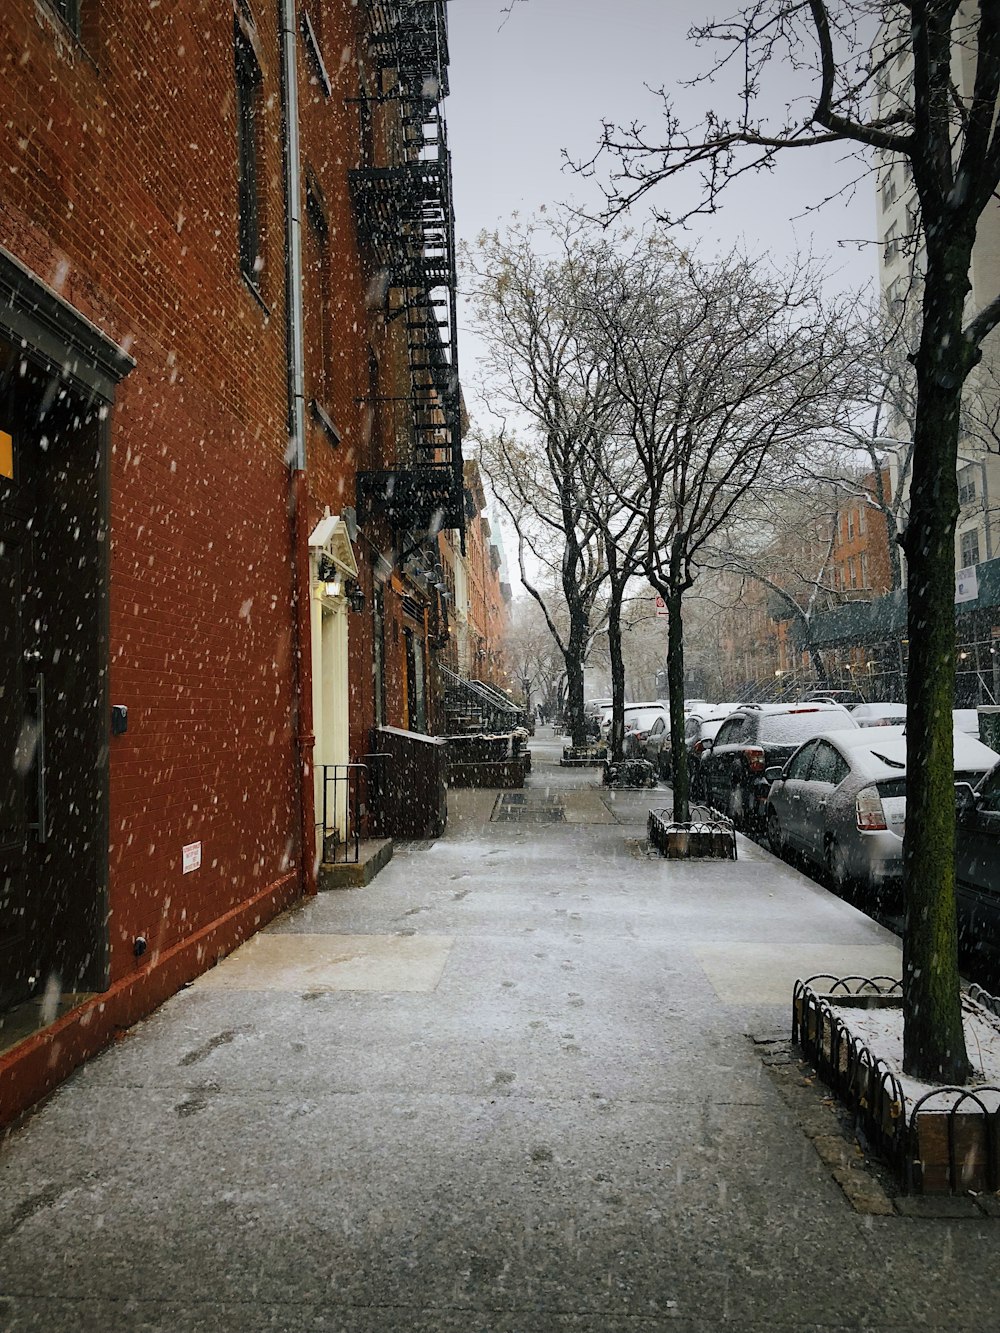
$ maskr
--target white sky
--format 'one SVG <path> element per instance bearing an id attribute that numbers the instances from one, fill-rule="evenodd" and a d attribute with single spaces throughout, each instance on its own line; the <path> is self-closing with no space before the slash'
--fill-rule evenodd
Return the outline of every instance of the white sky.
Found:
<path id="1" fill-rule="evenodd" d="M 452 0 L 449 5 L 450 95 L 446 102 L 458 237 L 471 242 L 482 229 L 502 228 L 513 212 L 532 214 L 541 206 L 566 201 L 596 212 L 602 199 L 598 188 L 565 168 L 561 150 L 578 160 L 594 154 L 603 118 L 623 125 L 639 119 L 652 130 L 660 124 L 659 100 L 646 89 L 667 86 L 686 124 L 695 125 L 708 105 L 726 110 L 727 89 L 720 84 L 684 90 L 679 81 L 707 68 L 713 52 L 686 41 L 690 24 L 732 15 L 741 0 L 515 0 L 507 16 L 501 0 Z M 833 285 L 858 288 L 874 281 L 878 264 L 876 246 L 840 245 L 840 241 L 875 238 L 875 187 L 865 179 L 854 193 L 802 218 L 803 211 L 859 175 L 859 164 L 841 147 L 790 152 L 770 175 L 746 178 L 726 194 L 722 211 L 714 217 L 693 219 L 686 238 L 723 251 L 738 243 L 752 253 L 767 252 L 775 257 L 809 250 L 827 263 Z M 484 416 L 476 391 L 477 342 L 462 320 L 459 346 L 461 378 L 472 416 Z M 674 212 L 682 208 L 682 185 L 671 182 L 650 199 L 657 207 Z M 778 91 L 779 103 L 791 92 L 791 75 Z M 640 213 L 628 219 L 633 226 L 644 221 Z"/>
<path id="2" fill-rule="evenodd" d="M 450 0 L 451 93 L 446 104 L 453 161 L 454 191 L 459 238 L 472 241 L 481 229 L 502 226 L 514 211 L 533 213 L 539 206 L 564 201 L 596 209 L 601 198 L 595 185 L 564 169 L 561 149 L 578 159 L 593 154 L 603 119 L 659 126 L 659 102 L 643 85 L 668 87 L 689 124 L 697 121 L 706 105 L 725 106 L 727 90 L 722 86 L 681 89 L 679 81 L 706 67 L 712 53 L 685 40 L 690 23 L 732 14 L 739 0 L 614 0 L 516 0 L 508 17 L 503 14 L 502 0 Z M 752 252 L 766 250 L 775 255 L 810 249 L 827 261 L 837 286 L 860 286 L 875 278 L 876 249 L 838 245 L 838 241 L 875 236 L 875 193 L 872 181 L 863 182 L 852 199 L 833 201 L 818 213 L 792 221 L 809 205 L 831 193 L 832 183 L 854 179 L 859 166 L 840 148 L 796 150 L 771 175 L 745 178 L 727 197 L 720 215 L 693 220 L 688 236 L 725 249 L 740 241 Z M 463 380 L 473 410 L 475 345 L 466 335 L 461 352 Z M 682 186 L 672 182 L 651 199 L 662 209 L 678 207 Z"/>

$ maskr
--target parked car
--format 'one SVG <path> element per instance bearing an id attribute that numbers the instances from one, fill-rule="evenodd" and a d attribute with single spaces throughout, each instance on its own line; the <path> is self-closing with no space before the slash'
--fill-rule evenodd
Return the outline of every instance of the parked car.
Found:
<path id="1" fill-rule="evenodd" d="M 651 740 L 655 751 L 659 746 L 664 736 L 669 737 L 669 716 L 666 707 L 662 705 L 652 706 L 647 705 L 633 709 L 627 709 L 625 716 L 625 732 L 623 748 L 624 757 L 631 758 L 650 759 L 647 748 Z"/>
<path id="2" fill-rule="evenodd" d="M 610 711 L 612 704 L 612 700 L 608 698 L 594 698 L 585 702 L 584 715 L 587 733 L 596 738 L 600 736 L 600 726 L 605 710 Z"/>
<path id="3" fill-rule="evenodd" d="M 700 756 L 716 735 L 726 717 L 741 706 L 735 702 L 714 704 L 702 703 L 688 711 L 685 719 L 684 738 L 688 756 L 689 781 L 693 795 L 697 794 L 696 775 Z M 654 746 L 652 739 L 647 745 L 647 757 L 656 765 L 659 777 L 669 779 L 672 761 L 668 722 L 665 735 L 660 738 L 660 743 Z"/>
<path id="4" fill-rule="evenodd" d="M 711 746 L 701 757 L 699 772 L 699 796 L 713 806 L 729 814 L 737 827 L 756 831 L 763 828 L 769 783 L 764 776 L 766 768 L 782 765 L 804 741 L 822 732 L 839 728 L 858 730 L 858 725 L 843 705 L 821 701 L 812 703 L 745 705 L 725 719 Z"/>
<path id="5" fill-rule="evenodd" d="M 630 718 L 634 716 L 637 710 L 656 709 L 666 714 L 667 705 L 663 701 L 657 700 L 625 703 L 624 713 L 626 730 L 628 730 Z M 612 710 L 610 704 L 602 715 L 601 726 L 601 736 L 606 741 L 610 733 L 612 717 Z"/>
<path id="6" fill-rule="evenodd" d="M 870 890 L 886 905 L 895 905 L 895 891 L 901 885 L 906 803 L 906 740 L 904 726 L 828 731 L 801 745 L 781 769 L 769 768 L 764 777 L 771 782 L 767 803 L 766 822 L 768 842 L 777 855 L 793 853 L 825 871 L 836 888 L 844 891 L 856 886 Z M 957 732 L 954 741 L 955 778 L 959 782 L 976 781 L 998 761 L 994 752 L 973 738 Z"/>
<path id="7" fill-rule="evenodd" d="M 886 702 L 874 702 L 856 705 L 850 709 L 851 715 L 861 727 L 897 726 L 905 723 L 907 712 L 905 704 Z"/>
<path id="8" fill-rule="evenodd" d="M 964 952 L 984 956 L 994 963 L 1000 960 L 1000 763 L 980 780 L 976 789 L 961 784 L 957 787 L 956 836 L 956 895 L 960 943 Z"/>

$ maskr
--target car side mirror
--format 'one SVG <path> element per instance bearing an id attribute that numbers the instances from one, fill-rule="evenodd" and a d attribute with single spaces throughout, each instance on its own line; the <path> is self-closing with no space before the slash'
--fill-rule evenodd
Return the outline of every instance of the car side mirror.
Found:
<path id="1" fill-rule="evenodd" d="M 969 783 L 965 782 L 955 782 L 956 814 L 960 816 L 969 814 L 975 809 L 976 803 L 975 791 Z"/>
<path id="2" fill-rule="evenodd" d="M 784 774 L 784 769 L 779 766 L 774 766 L 766 768 L 763 776 L 767 782 L 772 783 L 781 779 Z"/>

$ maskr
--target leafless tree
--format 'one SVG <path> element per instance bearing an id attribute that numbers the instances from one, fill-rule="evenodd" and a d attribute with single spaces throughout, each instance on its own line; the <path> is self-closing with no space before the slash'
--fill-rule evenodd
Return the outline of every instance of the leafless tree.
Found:
<path id="1" fill-rule="evenodd" d="M 732 525 L 752 494 L 776 486 L 789 461 L 828 413 L 833 379 L 846 344 L 844 319 L 823 309 L 814 272 L 804 265 L 783 274 L 737 254 L 709 262 L 681 251 L 657 233 L 619 253 L 613 275 L 605 275 L 593 317 L 601 329 L 621 407 L 619 426 L 635 450 L 643 485 L 622 500 L 640 513 L 645 539 L 641 560 L 644 575 L 668 608 L 668 678 L 675 819 L 688 819 L 689 787 L 684 731 L 684 678 L 683 601 L 715 536 Z"/>
<path id="2" fill-rule="evenodd" d="M 575 746 L 585 745 L 584 666 L 595 628 L 594 611 L 608 574 L 608 516 L 614 506 L 602 483 L 599 461 L 617 407 L 605 359 L 588 335 L 584 294 L 593 290 L 598 255 L 591 243 L 591 229 L 563 215 L 480 236 L 477 246 L 465 251 L 465 264 L 472 291 L 473 322 L 485 341 L 484 395 L 504 425 L 480 433 L 482 464 L 517 535 L 521 580 L 542 609 L 565 660 L 571 740 Z M 567 629 L 560 629 L 551 596 L 555 588 L 567 611 Z M 557 573 L 555 584 L 543 575 L 546 570 Z"/>
<path id="3" fill-rule="evenodd" d="M 917 385 L 909 513 L 902 539 L 908 562 L 908 813 L 904 846 L 907 912 L 904 946 L 904 1069 L 913 1076 L 963 1083 L 970 1073 L 960 1006 L 954 890 L 954 812 L 951 710 L 954 696 L 954 540 L 959 509 L 957 469 L 963 384 L 980 358 L 983 341 L 1000 321 L 1000 290 L 978 293 L 979 307 L 966 309 L 978 220 L 996 199 L 1000 175 L 1000 9 L 995 0 L 753 0 L 728 21 L 705 24 L 691 32 L 698 41 L 716 43 L 721 53 L 704 77 L 721 81 L 734 74 L 733 112 L 713 111 L 698 128 L 685 128 L 665 95 L 663 134 L 654 139 L 637 123 L 624 130 L 606 124 L 599 153 L 615 163 L 607 207 L 615 215 L 683 170 L 699 172 L 704 188 L 694 212 L 712 212 L 729 182 L 748 171 L 765 170 L 779 154 L 847 142 L 871 165 L 876 158 L 907 163 L 915 191 L 914 226 L 922 237 L 922 306 L 919 341 L 914 357 Z M 771 119 L 761 110 L 774 89 L 774 71 L 796 70 L 804 95 Z"/>

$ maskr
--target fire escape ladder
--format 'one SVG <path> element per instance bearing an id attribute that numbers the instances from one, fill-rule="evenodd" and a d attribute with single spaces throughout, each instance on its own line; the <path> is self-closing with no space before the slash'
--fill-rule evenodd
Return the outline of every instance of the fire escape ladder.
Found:
<path id="1" fill-rule="evenodd" d="M 382 101 L 395 109 L 395 159 L 390 165 L 353 171 L 350 178 L 360 224 L 374 264 L 386 278 L 389 317 L 401 319 L 405 341 L 408 381 L 406 432 L 412 463 L 393 472 L 359 473 L 359 509 L 386 514 L 397 527 L 459 529 L 464 546 L 464 523 L 460 389 L 458 373 L 455 223 L 451 192 L 451 165 L 442 102 L 448 91 L 447 0 L 368 0 L 370 60 L 392 87 Z"/>

